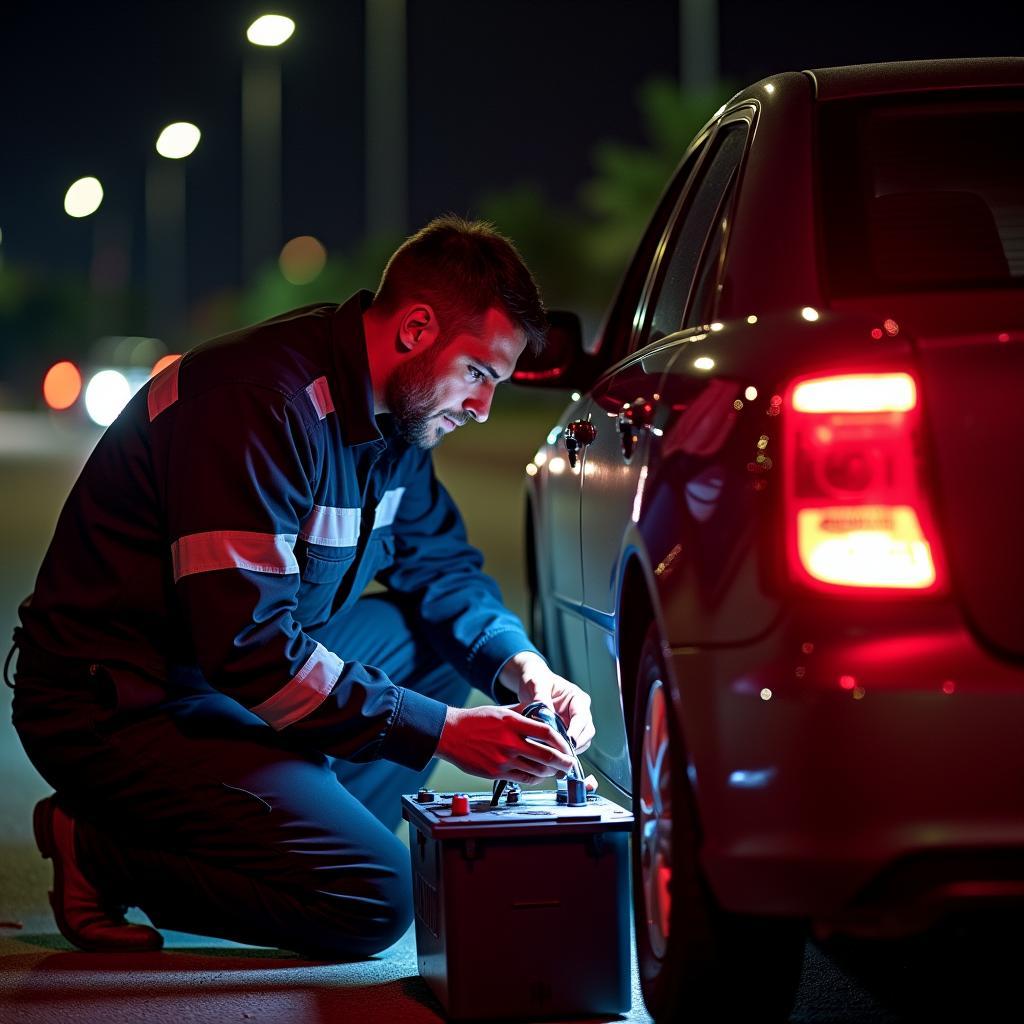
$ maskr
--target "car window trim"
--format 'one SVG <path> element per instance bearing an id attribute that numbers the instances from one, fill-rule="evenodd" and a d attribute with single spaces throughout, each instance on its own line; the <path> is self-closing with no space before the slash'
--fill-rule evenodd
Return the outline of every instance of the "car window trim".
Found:
<path id="1" fill-rule="evenodd" d="M 681 184 L 679 193 L 654 248 L 654 254 L 635 306 L 624 357 L 637 351 L 636 340 L 647 317 L 652 288 L 665 254 L 668 239 L 684 205 L 693 189 L 693 184 L 699 177 L 716 134 L 719 122 L 716 121 L 695 138 L 686 151 L 670 183 L 670 187 L 676 184 L 677 177 L 693 154 L 700 148 L 696 161 L 690 169 L 685 181 Z"/>
<path id="2" fill-rule="evenodd" d="M 624 354 L 622 358 L 603 370 L 588 390 L 588 397 L 592 396 L 607 380 L 633 363 L 656 354 L 662 350 L 690 342 L 706 336 L 705 324 L 681 329 L 631 352 Z"/>
<path id="3" fill-rule="evenodd" d="M 712 225 L 717 225 L 725 214 L 729 216 L 719 249 L 711 292 L 714 297 L 709 312 L 712 319 L 717 312 L 720 296 L 719 288 L 734 222 L 731 214 L 735 208 L 754 133 L 758 110 L 754 103 L 729 112 L 719 123 L 719 130 L 725 129 L 734 124 L 741 124 L 747 129 L 742 154 L 731 174 L 715 213 Z M 699 326 L 687 323 L 697 296 L 694 290 L 696 284 L 700 279 L 709 244 L 717 231 L 714 227 L 705 237 L 697 262 L 697 270 L 692 281 L 683 312 L 683 328 Z"/>
<path id="4" fill-rule="evenodd" d="M 688 201 L 694 190 L 694 183 L 701 180 L 709 156 L 724 131 L 729 131 L 734 124 L 742 123 L 747 129 L 743 152 L 736 169 L 741 169 L 745 161 L 756 109 L 755 104 L 747 104 L 729 111 L 718 120 L 708 134 L 700 160 L 695 164 L 658 243 L 656 254 L 643 289 L 642 309 L 634 318 L 629 343 L 630 351 L 637 351 L 633 347 L 646 330 L 652 296 L 658 284 L 662 265 L 670 248 L 669 240 L 674 238 L 680 220 L 688 211 Z M 711 233 L 709 230 L 702 243 L 696 266 L 700 266 Z M 683 320 L 693 297 L 693 281 L 691 281 L 684 307 Z M 730 185 L 734 179 L 730 177 Z"/>

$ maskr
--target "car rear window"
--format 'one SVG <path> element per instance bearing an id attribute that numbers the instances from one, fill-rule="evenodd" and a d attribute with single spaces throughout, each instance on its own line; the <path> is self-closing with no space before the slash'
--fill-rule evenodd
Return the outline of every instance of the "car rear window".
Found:
<path id="1" fill-rule="evenodd" d="M 824 254 L 832 294 L 859 295 L 881 292 L 1018 287 L 1024 282 L 1024 91 L 949 95 L 927 97 L 844 100 L 822 104 L 820 126 L 820 190 Z"/>

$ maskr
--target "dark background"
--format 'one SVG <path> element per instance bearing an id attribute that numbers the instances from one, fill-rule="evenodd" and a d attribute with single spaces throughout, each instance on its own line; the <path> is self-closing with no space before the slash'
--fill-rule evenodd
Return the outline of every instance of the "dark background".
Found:
<path id="1" fill-rule="evenodd" d="M 265 9 L 248 2 L 161 2 L 21 5 L 7 8 L 0 33 L 0 81 L 4 103 L 0 195 L 0 385 L 12 346 L 38 347 L 41 359 L 60 356 L 51 335 L 70 336 L 82 297 L 59 300 L 68 310 L 48 328 L 12 295 L 11 274 L 21 273 L 21 294 L 34 287 L 37 307 L 52 308 L 57 301 L 40 292 L 53 282 L 85 282 L 94 242 L 94 218 L 74 221 L 62 212 L 64 190 L 78 176 L 96 174 L 106 191 L 99 217 L 121 223 L 136 301 L 92 333 L 132 334 L 146 331 L 144 173 L 158 129 L 172 120 L 192 120 L 204 131 L 201 145 L 187 161 L 187 295 L 192 308 L 242 288 L 240 233 L 240 98 L 245 26 Z M 595 146 L 612 140 L 640 147 L 646 142 L 637 104 L 638 87 L 650 78 L 679 79 L 679 3 L 673 0 L 407 0 L 409 231 L 443 211 L 479 216 L 483 198 L 523 184 L 554 210 L 578 209 L 581 188 L 594 171 Z M 318 236 L 333 257 L 358 247 L 364 235 L 364 0 L 306 1 L 269 8 L 295 18 L 297 31 L 281 50 L 283 93 L 282 241 L 302 233 Z M 936 3 L 764 2 L 719 0 L 719 73 L 733 89 L 777 71 L 895 59 L 1020 53 L 1024 19 L 1019 5 L 983 0 L 945 10 Z M 220 317 L 193 318 L 186 342 L 247 316 L 229 305 Z M 591 300 L 594 307 L 607 300 L 604 283 Z M 79 342 L 85 345 L 91 328 L 83 324 Z M 516 235 L 516 222 L 498 225 Z M 249 309 L 263 316 L 268 302 Z"/>
<path id="2" fill-rule="evenodd" d="M 157 131 L 170 120 L 191 119 L 203 130 L 203 141 L 188 162 L 188 293 L 194 310 L 243 290 L 240 235 L 240 105 L 245 26 L 263 10 L 247 3 L 9 4 L 0 20 L 0 496 L 0 638 L 9 637 L 18 602 L 29 592 L 62 502 L 100 432 L 79 415 L 17 412 L 39 402 L 44 366 L 96 338 L 87 276 L 94 243 L 94 218 L 74 222 L 63 213 L 63 195 L 72 180 L 93 173 L 107 192 L 98 217 L 121 218 L 130 227 L 131 289 L 145 294 L 144 175 Z M 642 158 L 652 145 L 638 98 L 641 83 L 679 80 L 678 0 L 408 0 L 410 230 L 440 212 L 491 213 L 494 195 L 532 186 L 504 227 L 526 247 L 548 295 L 568 288 L 556 275 L 566 250 L 578 256 L 588 245 L 563 246 L 596 213 L 587 187 L 608 163 L 627 168 L 617 183 L 632 202 L 625 235 L 650 211 L 651 197 L 689 140 L 685 132 L 662 141 L 663 154 L 646 166 Z M 28 763 L 10 724 L 10 690 L 0 691 L 0 943 L 0 1018 L 12 992 L 23 993 L 15 1015 L 24 1020 L 162 1021 L 264 1019 L 434 1020 L 415 985 L 412 949 L 385 962 L 341 967 L 329 974 L 250 970 L 261 963 L 195 938 L 193 956 L 131 971 L 115 961 L 81 962 L 56 935 L 46 898 L 51 876 L 31 837 L 32 804 L 50 790 Z M 299 27 L 280 53 L 283 66 L 283 239 L 313 233 L 341 260 L 364 242 L 363 0 L 282 4 Z M 778 71 L 882 60 L 1021 53 L 1021 5 L 982 0 L 946 11 L 936 3 L 777 3 L 719 0 L 719 67 L 734 89 Z M 864 964 L 840 947 L 829 961 L 811 946 L 794 1020 L 800 1024 L 1002 1019 L 980 1003 L 1016 984 L 1016 937 L 970 935 L 946 951 L 888 946 Z M 438 468 L 513 610 L 524 615 L 522 469 L 557 418 L 564 395 L 534 391 L 526 402 L 511 387 L 485 430 L 458 431 L 438 452 Z M 130 334 L 146 329 L 142 301 L 125 303 L 103 329 Z M 325 274 L 301 300 L 344 298 L 347 276 Z M 222 324 L 297 296 L 276 291 L 258 308 L 225 301 Z M 208 334 L 209 320 L 194 314 L 186 341 Z M 478 781 L 438 776 L 440 788 L 479 788 Z M 643 188 L 621 188 L 645 166 L 651 173 Z M 717 106 L 700 97 L 696 117 L 707 118 Z M 589 293 L 598 304 L 610 297 L 603 281 Z M 963 988 L 962 1001 L 947 1000 L 950 986 Z M 631 1020 L 647 1020 L 638 999 Z M 181 958 L 185 936 L 169 942 Z"/>

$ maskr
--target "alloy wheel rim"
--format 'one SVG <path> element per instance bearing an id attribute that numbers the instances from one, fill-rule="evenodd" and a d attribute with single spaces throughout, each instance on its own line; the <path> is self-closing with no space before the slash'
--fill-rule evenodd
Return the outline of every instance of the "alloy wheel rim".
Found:
<path id="1" fill-rule="evenodd" d="M 668 725 L 669 708 L 662 681 L 657 680 L 652 684 L 647 705 L 641 754 L 640 791 L 640 860 L 647 930 L 650 947 L 656 957 L 663 958 L 667 949 L 671 918 L 672 841 L 672 802 L 670 740 Z"/>

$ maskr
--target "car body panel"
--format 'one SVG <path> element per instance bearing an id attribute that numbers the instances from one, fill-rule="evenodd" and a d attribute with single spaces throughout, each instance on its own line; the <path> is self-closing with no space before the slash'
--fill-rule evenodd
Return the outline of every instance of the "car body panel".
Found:
<path id="1" fill-rule="evenodd" d="M 826 606 L 791 616 L 757 644 L 729 649 L 675 648 L 671 660 L 703 826 L 702 862 L 723 905 L 734 910 L 826 916 L 849 904 L 883 865 L 951 850 L 1011 849 L 1024 846 L 1024 783 L 1019 738 L 1024 699 L 1020 669 L 979 650 L 952 604 L 929 608 L 914 627 L 895 614 L 875 613 L 837 629 L 835 612 Z"/>
<path id="2" fill-rule="evenodd" d="M 1024 896 L 1024 600 L 1024 479 L 1015 445 L 1024 428 L 1024 296 L 1018 286 L 837 297 L 830 294 L 822 243 L 818 117 L 824 103 L 897 92 L 1024 86 L 1024 59 L 997 59 L 829 69 L 773 76 L 739 93 L 698 135 L 671 181 L 591 351 L 605 370 L 559 423 L 586 418 L 598 428 L 574 472 L 551 473 L 552 460 L 566 455 L 555 431 L 539 453 L 528 491 L 539 602 L 553 665 L 589 690 L 598 731 L 588 761 L 625 794 L 631 791 L 628 744 L 632 698 L 627 647 L 653 620 L 658 626 L 701 830 L 700 860 L 717 902 L 736 913 L 799 915 L 848 924 L 865 911 L 865 896 L 906 868 L 914 878 L 868 913 L 877 922 L 984 896 Z M 810 591 L 791 571 L 785 540 L 787 396 L 799 378 L 852 373 L 902 373 L 914 379 L 920 413 L 910 442 L 941 581 L 928 593 Z M 713 185 L 717 211 L 698 240 L 688 281 L 673 280 L 673 247 Z M 666 282 L 679 290 L 680 329 L 659 337 L 657 317 Z M 715 185 L 716 163 L 734 132 L 743 132 L 744 151 Z M 619 423 L 641 404 L 649 416 L 625 453 Z"/>
<path id="3" fill-rule="evenodd" d="M 620 524 L 640 521 L 647 475 L 647 448 L 653 437 L 648 427 L 638 426 L 625 442 L 634 446 L 627 457 L 619 417 L 624 405 L 639 409 L 658 402 L 664 370 L 674 357 L 675 346 L 660 343 L 647 348 L 607 376 L 594 389 L 586 413 L 597 429 L 595 440 L 585 448 L 580 494 L 587 495 L 581 506 L 580 531 L 583 567 L 583 607 L 580 612 L 585 624 L 589 689 L 597 732 L 590 757 L 619 787 L 628 788 L 630 775 L 627 736 L 618 670 L 618 653 L 613 630 L 614 616 L 618 604 L 623 557 L 639 539 L 629 530 L 624 537 Z"/>

